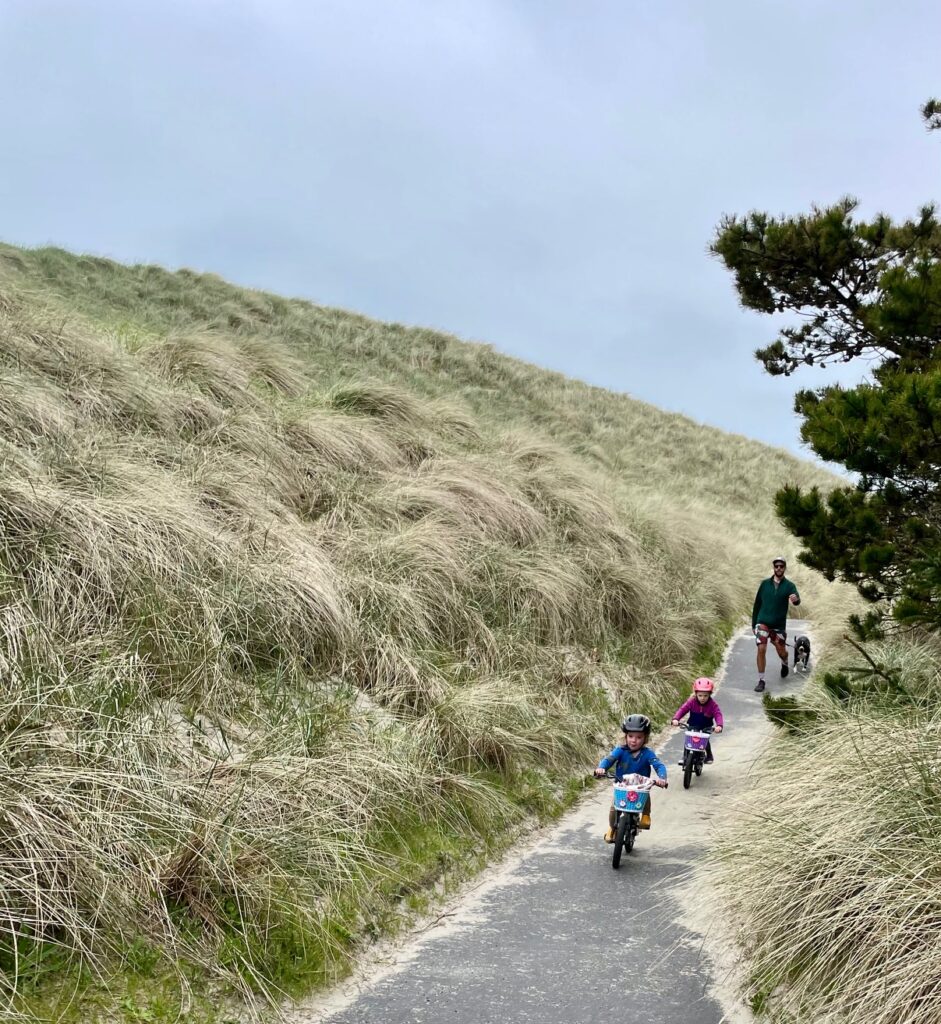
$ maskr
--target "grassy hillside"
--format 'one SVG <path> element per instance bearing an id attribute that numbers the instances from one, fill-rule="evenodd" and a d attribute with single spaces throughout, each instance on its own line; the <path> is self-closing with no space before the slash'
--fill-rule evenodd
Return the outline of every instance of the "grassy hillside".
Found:
<path id="1" fill-rule="evenodd" d="M 0 246 L 0 760 L 0 971 L 13 1008 L 29 1016 L 123 1014 L 129 1019 L 206 1015 L 214 985 L 248 1000 L 323 983 L 343 970 L 358 944 L 387 929 L 447 871 L 465 871 L 500 847 L 522 821 L 559 812 L 623 709 L 661 714 L 726 625 L 747 607 L 772 549 L 788 551 L 787 538 L 760 500 L 787 479 L 828 479 L 788 455 L 445 336 L 230 286 L 216 277 Z M 797 577 L 812 606 L 815 581 Z"/>

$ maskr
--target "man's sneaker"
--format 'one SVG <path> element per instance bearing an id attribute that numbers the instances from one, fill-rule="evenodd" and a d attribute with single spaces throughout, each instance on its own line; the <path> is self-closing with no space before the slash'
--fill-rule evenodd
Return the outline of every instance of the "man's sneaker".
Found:
<path id="1" fill-rule="evenodd" d="M 766 684 L 764 679 L 759 679 L 758 684 L 754 687 L 754 691 L 760 693 L 765 691 Z"/>
<path id="2" fill-rule="evenodd" d="M 613 844 L 615 841 L 615 829 L 610 827 L 606 831 L 604 836 L 604 840 L 606 843 Z"/>
<path id="3" fill-rule="evenodd" d="M 780 672 L 781 678 L 787 677 L 789 673 L 789 668 L 787 662 L 782 662 Z"/>
<path id="4" fill-rule="evenodd" d="M 685 761 L 684 759 L 680 759 L 677 763 L 678 763 L 678 765 L 682 767 L 685 766 Z"/>

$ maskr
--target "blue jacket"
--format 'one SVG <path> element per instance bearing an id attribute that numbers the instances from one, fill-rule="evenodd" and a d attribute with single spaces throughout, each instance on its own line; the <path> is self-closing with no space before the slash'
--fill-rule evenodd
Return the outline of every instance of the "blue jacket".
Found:
<path id="1" fill-rule="evenodd" d="M 598 767 L 606 770 L 614 764 L 616 779 L 620 780 L 624 774 L 634 773 L 649 777 L 651 773 L 651 766 L 660 779 L 667 780 L 667 767 L 661 762 L 654 751 L 648 747 L 642 747 L 635 755 L 630 752 L 627 747 L 618 746 L 612 750 L 611 754 L 601 760 Z"/>

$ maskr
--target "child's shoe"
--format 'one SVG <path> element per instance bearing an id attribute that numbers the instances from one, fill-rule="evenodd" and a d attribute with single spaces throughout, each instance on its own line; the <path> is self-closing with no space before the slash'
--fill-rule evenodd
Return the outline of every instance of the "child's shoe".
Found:
<path id="1" fill-rule="evenodd" d="M 714 763 L 714 757 L 710 754 L 706 756 L 705 760 L 705 764 L 710 764 Z"/>
<path id="2" fill-rule="evenodd" d="M 649 812 L 643 812 L 640 816 L 638 826 L 641 829 L 650 829 L 651 825 L 651 816 Z"/>
<path id="3" fill-rule="evenodd" d="M 606 831 L 604 836 L 604 840 L 606 843 L 613 844 L 615 841 L 615 828 L 609 827 Z"/>

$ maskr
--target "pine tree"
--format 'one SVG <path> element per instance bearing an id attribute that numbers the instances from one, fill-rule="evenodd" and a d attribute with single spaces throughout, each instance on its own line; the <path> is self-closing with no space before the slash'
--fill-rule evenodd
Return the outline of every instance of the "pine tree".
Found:
<path id="1" fill-rule="evenodd" d="M 854 388 L 835 386 L 798 392 L 794 407 L 802 419 L 801 436 L 819 456 L 856 474 L 856 484 L 828 492 L 786 487 L 775 496 L 778 516 L 804 544 L 801 560 L 832 578 L 850 580 L 874 606 L 873 613 L 855 624 L 862 636 L 880 631 L 886 607 L 897 621 L 941 630 L 941 227 L 933 205 L 923 207 L 916 218 L 898 224 L 882 214 L 867 222 L 856 219 L 857 201 L 847 197 L 834 205 L 788 219 L 757 212 L 722 219 L 711 248 L 733 274 L 742 305 L 763 313 L 798 313 L 803 323 L 783 329 L 775 341 L 755 354 L 771 375 L 788 375 L 799 367 L 865 360 L 871 368 L 867 380 Z M 941 129 L 941 101 L 931 99 L 921 110 L 928 130 Z"/>

